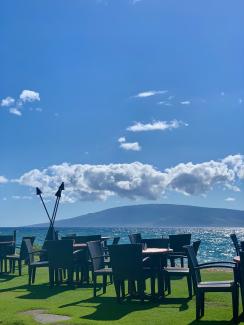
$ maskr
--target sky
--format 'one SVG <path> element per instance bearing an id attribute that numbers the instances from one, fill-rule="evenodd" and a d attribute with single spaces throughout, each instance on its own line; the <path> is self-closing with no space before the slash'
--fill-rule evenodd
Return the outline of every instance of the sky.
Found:
<path id="1" fill-rule="evenodd" d="M 0 73 L 1 77 L 0 100 L 0 226 L 17 226 L 46 222 L 47 218 L 35 191 L 37 186 L 41 189 L 50 212 L 54 204 L 54 194 L 63 180 L 65 187 L 57 219 L 71 218 L 86 213 L 124 205 L 150 203 L 180 204 L 237 209 L 244 209 L 243 191 L 244 187 L 244 41 L 244 4 L 242 0 L 233 1 L 191 0 L 180 1 L 170 0 L 21 0 L 2 0 L 0 4 Z"/>

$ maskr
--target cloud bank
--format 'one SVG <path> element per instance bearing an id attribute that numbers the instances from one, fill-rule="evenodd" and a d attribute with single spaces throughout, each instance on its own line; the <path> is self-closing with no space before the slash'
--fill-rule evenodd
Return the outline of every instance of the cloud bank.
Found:
<path id="1" fill-rule="evenodd" d="M 173 167 L 160 171 L 151 165 L 138 162 L 127 164 L 111 164 L 105 165 L 73 164 L 64 163 L 60 165 L 54 165 L 42 170 L 34 169 L 24 174 L 16 181 L 20 184 L 32 187 L 40 187 L 47 197 L 51 197 L 55 192 L 62 181 L 65 183 L 64 200 L 66 202 L 105 200 L 110 197 L 115 195 L 133 200 L 138 198 L 141 199 L 154 200 L 158 199 L 164 195 L 166 191 L 176 191 L 188 195 L 204 195 L 216 187 L 226 188 L 231 189 L 236 183 L 244 179 L 244 155 L 231 155 L 221 160 L 217 161 L 213 160 L 197 164 L 190 163 L 181 163 Z"/>

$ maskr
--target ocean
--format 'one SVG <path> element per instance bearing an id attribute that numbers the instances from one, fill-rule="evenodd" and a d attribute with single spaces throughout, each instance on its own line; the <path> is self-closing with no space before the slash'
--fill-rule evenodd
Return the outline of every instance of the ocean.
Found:
<path id="1" fill-rule="evenodd" d="M 107 236 L 112 238 L 116 236 L 121 236 L 120 243 L 129 243 L 128 234 L 139 232 L 142 234 L 142 238 L 159 238 L 163 235 L 166 238 L 169 234 L 186 233 L 191 233 L 193 240 L 201 239 L 201 243 L 198 258 L 200 262 L 213 261 L 219 260 L 224 261 L 232 261 L 233 257 L 236 255 L 230 237 L 231 233 L 235 232 L 240 240 L 244 239 L 244 228 L 237 228 L 195 227 L 191 227 L 183 228 L 185 227 L 161 228 L 122 228 L 79 228 L 56 228 L 59 232 L 59 236 L 75 233 L 78 235 L 85 235 L 100 234 L 103 236 Z M 23 236 L 36 236 L 35 243 L 42 245 L 48 228 L 40 228 L 32 227 L 34 228 L 0 228 L 0 235 L 12 233 L 14 229 L 17 229 L 17 242 L 19 245 Z"/>

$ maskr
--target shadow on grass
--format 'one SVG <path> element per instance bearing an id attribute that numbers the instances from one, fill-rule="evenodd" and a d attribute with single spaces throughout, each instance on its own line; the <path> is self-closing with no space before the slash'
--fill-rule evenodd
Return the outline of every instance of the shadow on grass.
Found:
<path id="1" fill-rule="evenodd" d="M 1 273 L 0 276 L 0 283 L 6 282 L 11 280 L 16 277 L 15 275 L 11 275 L 6 273 Z"/>
<path id="2" fill-rule="evenodd" d="M 71 306 L 95 308 L 94 312 L 89 315 L 83 316 L 80 318 L 85 319 L 99 321 L 111 321 L 118 320 L 133 312 L 146 310 L 151 309 L 155 307 L 164 308 L 175 308 L 181 311 L 188 309 L 188 298 L 168 298 L 161 301 L 146 301 L 143 303 L 139 301 L 133 300 L 125 301 L 121 303 L 118 303 L 115 297 L 106 297 L 102 295 L 99 296 L 63 305 L 58 308 L 72 307 Z M 179 306 L 170 306 L 175 304 Z M 95 306 L 89 305 L 91 304 L 95 304 Z"/>
<path id="3" fill-rule="evenodd" d="M 76 288 L 75 286 L 71 286 L 64 284 L 56 286 L 52 288 L 49 287 L 49 284 L 33 285 L 30 286 L 26 284 L 27 285 L 23 285 L 4 289 L 0 289 L 0 294 L 6 292 L 12 292 L 10 291 L 17 292 L 24 292 L 24 294 L 15 298 L 19 299 L 46 299 L 60 293 L 70 290 L 75 290 Z M 93 286 L 85 285 L 86 288 L 90 287 L 92 288 Z M 102 284 L 99 288 L 100 291 L 102 287 Z"/>

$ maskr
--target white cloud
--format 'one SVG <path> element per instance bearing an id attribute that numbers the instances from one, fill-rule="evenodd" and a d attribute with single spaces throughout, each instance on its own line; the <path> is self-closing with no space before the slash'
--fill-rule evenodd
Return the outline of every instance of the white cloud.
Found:
<path id="1" fill-rule="evenodd" d="M 139 98 L 144 98 L 153 96 L 167 93 L 169 91 L 167 90 L 151 90 L 147 91 L 141 92 L 134 96 L 134 97 Z"/>
<path id="2" fill-rule="evenodd" d="M 188 195 L 204 195 L 215 187 L 218 187 L 222 189 L 229 188 L 242 178 L 240 171 L 244 169 L 244 155 L 233 155 L 218 161 L 213 160 L 196 164 L 190 163 L 181 163 L 173 167 L 160 171 L 151 165 L 138 162 L 127 164 L 114 164 L 102 165 L 76 164 L 72 165 L 67 163 L 51 166 L 43 170 L 34 169 L 22 175 L 16 182 L 31 187 L 40 187 L 47 197 L 52 197 L 63 180 L 65 184 L 64 201 L 69 202 L 92 200 L 104 200 L 114 195 L 131 199 L 137 199 L 135 198 L 154 200 L 158 199 L 165 195 L 165 191 L 176 191 Z"/>
<path id="3" fill-rule="evenodd" d="M 126 138 L 124 137 L 120 137 L 118 140 L 119 144 L 120 143 L 126 142 Z"/>
<path id="4" fill-rule="evenodd" d="M 19 97 L 22 102 L 29 102 L 40 101 L 40 97 L 39 93 L 31 90 L 23 90 L 20 95 Z"/>
<path id="5" fill-rule="evenodd" d="M 8 107 L 14 104 L 15 103 L 15 99 L 9 96 L 7 97 L 3 99 L 2 98 L 1 105 L 3 107 Z"/>
<path id="6" fill-rule="evenodd" d="M 0 176 L 0 184 L 3 184 L 8 182 L 8 179 L 3 176 Z"/>
<path id="7" fill-rule="evenodd" d="M 127 127 L 127 130 L 133 132 L 139 132 L 152 131 L 156 131 L 161 130 L 159 131 L 170 130 L 175 129 L 180 127 L 181 126 L 187 126 L 189 125 L 181 121 L 175 120 L 173 120 L 169 122 L 165 121 L 156 121 L 152 123 L 150 123 L 144 124 L 140 122 L 136 122 L 134 125 Z"/>
<path id="8" fill-rule="evenodd" d="M 230 202 L 234 202 L 236 199 L 232 197 L 227 197 L 225 200 L 225 201 Z"/>
<path id="9" fill-rule="evenodd" d="M 191 101 L 187 100 L 179 102 L 183 105 L 190 105 L 191 103 Z"/>
<path id="10" fill-rule="evenodd" d="M 225 92 L 223 90 L 220 95 L 223 96 L 225 95 Z"/>
<path id="11" fill-rule="evenodd" d="M 22 112 L 18 109 L 20 108 L 10 108 L 9 111 L 10 113 L 15 115 L 20 116 L 22 115 Z"/>
<path id="12" fill-rule="evenodd" d="M 125 150 L 138 151 L 142 150 L 141 149 L 141 147 L 138 142 L 128 143 L 130 142 L 124 142 L 120 144 L 120 147 Z"/>
<path id="13" fill-rule="evenodd" d="M 34 198 L 30 196 L 25 196 L 13 195 L 12 198 L 16 200 L 22 200 L 20 199 L 27 200 L 31 200 Z"/>
<path id="14" fill-rule="evenodd" d="M 161 101 L 157 103 L 160 105 L 168 106 L 172 106 L 172 103 L 165 101 Z"/>

